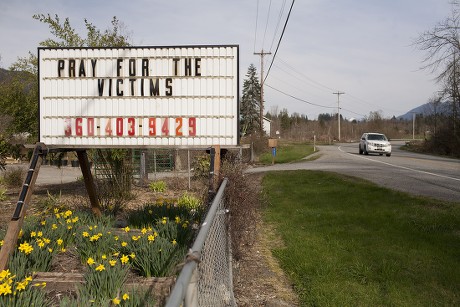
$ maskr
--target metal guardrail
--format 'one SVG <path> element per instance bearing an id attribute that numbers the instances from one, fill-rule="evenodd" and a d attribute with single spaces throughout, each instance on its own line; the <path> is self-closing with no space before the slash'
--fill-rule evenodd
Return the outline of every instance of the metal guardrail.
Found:
<path id="1" fill-rule="evenodd" d="M 214 199 L 193 245 L 186 257 L 186 261 L 171 293 L 167 302 L 166 307 L 192 306 L 236 306 L 233 290 L 230 244 L 227 223 L 228 217 L 223 198 L 228 179 L 225 178 L 222 183 Z"/>

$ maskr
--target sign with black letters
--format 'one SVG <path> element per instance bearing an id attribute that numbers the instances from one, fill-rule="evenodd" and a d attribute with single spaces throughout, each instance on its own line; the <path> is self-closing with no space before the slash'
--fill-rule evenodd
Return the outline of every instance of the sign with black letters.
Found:
<path id="1" fill-rule="evenodd" d="M 39 128 L 40 142 L 61 147 L 153 147 L 160 146 L 177 147 L 222 145 L 234 146 L 239 144 L 238 122 L 239 60 L 239 47 L 235 45 L 220 46 L 140 47 L 106 48 L 38 48 L 39 68 Z"/>

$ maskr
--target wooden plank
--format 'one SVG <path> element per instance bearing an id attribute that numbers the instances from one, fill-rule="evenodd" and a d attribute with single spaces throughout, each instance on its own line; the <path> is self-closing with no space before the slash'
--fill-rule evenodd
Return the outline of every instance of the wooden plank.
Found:
<path id="1" fill-rule="evenodd" d="M 155 306 L 164 306 L 166 297 L 168 297 L 175 282 L 175 278 L 173 275 L 169 277 L 150 277 L 152 278 L 138 277 L 128 278 L 124 285 L 124 288 L 129 291 L 140 291 L 144 292 L 149 296 L 154 296 L 156 302 Z M 38 283 L 46 283 L 46 287 L 44 289 L 47 293 L 52 292 L 63 293 L 67 295 L 71 292 L 75 292 L 79 286 L 85 283 L 83 273 L 45 272 L 37 272 L 32 276 L 33 280 L 33 284 Z"/>
<path id="2" fill-rule="evenodd" d="M 26 177 L 12 218 L 8 226 L 0 252 L 0 271 L 7 269 L 9 257 L 13 252 L 16 246 L 18 237 L 23 224 L 28 204 L 29 204 L 32 196 L 39 170 L 43 160 L 43 153 L 46 147 L 43 143 L 37 143 L 34 150 Z"/>
<path id="3" fill-rule="evenodd" d="M 98 201 L 96 190 L 93 177 L 91 172 L 90 165 L 87 154 L 86 150 L 77 150 L 77 155 L 84 180 L 85 185 L 90 201 L 91 206 L 93 213 L 97 216 L 101 216 L 102 214 L 101 208 Z"/>

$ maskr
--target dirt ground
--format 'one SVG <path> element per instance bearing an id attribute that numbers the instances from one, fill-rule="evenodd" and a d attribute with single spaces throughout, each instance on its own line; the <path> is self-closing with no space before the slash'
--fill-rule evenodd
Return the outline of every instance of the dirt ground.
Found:
<path id="1" fill-rule="evenodd" d="M 278 265 L 277 261 L 271 254 L 270 249 L 282 246 L 270 226 L 262 223 L 259 210 L 256 210 L 256 222 L 249 225 L 243 225 L 239 233 L 243 233 L 247 237 L 242 240 L 241 252 L 238 260 L 233 260 L 234 293 L 238 306 L 298 306 L 297 298 L 290 283 Z M 26 215 L 34 214 L 44 202 L 52 196 L 58 197 L 61 202 L 74 206 L 90 205 L 86 195 L 86 190 L 82 181 L 74 181 L 76 182 L 53 185 L 42 185 L 35 188 L 31 203 Z M 19 188 L 15 189 L 8 188 L 7 199 L 0 204 L 0 229 L 5 230 L 14 211 L 19 193 Z M 131 202 L 131 206 L 137 206 L 156 197 L 147 188 L 135 187 L 134 192 L 135 197 Z M 187 187 L 187 183 L 176 179 L 172 184 L 179 190 Z M 260 175 L 254 177 L 254 183 L 260 182 Z M 58 261 L 55 265 L 63 267 Z M 175 195 L 166 195 L 166 199 Z M 71 267 L 67 262 L 66 267 Z"/>

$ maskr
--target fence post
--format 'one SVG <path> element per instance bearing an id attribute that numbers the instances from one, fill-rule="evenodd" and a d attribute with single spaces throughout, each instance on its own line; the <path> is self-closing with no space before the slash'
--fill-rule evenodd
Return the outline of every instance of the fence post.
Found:
<path id="1" fill-rule="evenodd" d="M 188 167 L 187 165 L 188 169 L 188 187 L 190 191 L 191 188 L 191 170 L 190 153 L 190 149 L 187 149 L 187 159 Z"/>
<path id="2" fill-rule="evenodd" d="M 193 272 L 189 283 L 186 290 L 184 301 L 184 307 L 198 307 L 198 270 L 195 266 L 195 268 Z"/>
<path id="3" fill-rule="evenodd" d="M 146 165 L 146 153 L 145 151 L 141 151 L 140 162 L 140 184 L 144 187 L 148 180 L 148 174 Z"/>

